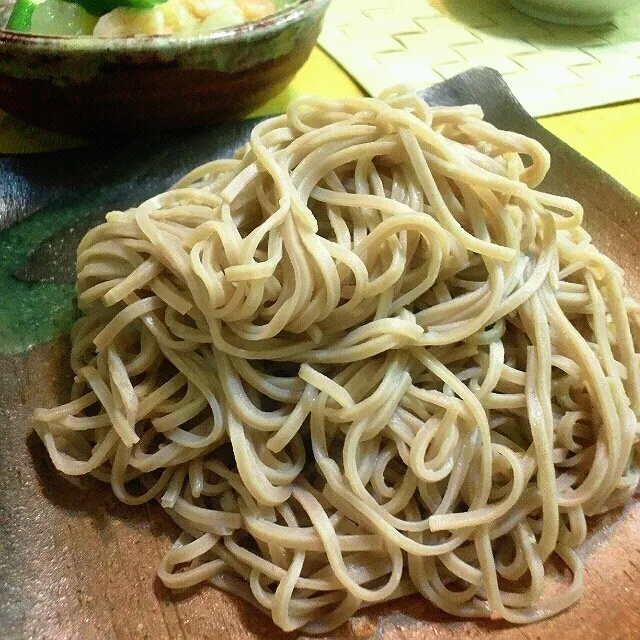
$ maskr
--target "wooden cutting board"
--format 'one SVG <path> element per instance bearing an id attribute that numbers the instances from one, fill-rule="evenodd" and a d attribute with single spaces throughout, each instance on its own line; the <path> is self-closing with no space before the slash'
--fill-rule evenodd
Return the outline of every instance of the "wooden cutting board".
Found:
<path id="1" fill-rule="evenodd" d="M 119 146 L 16 158 L 0 158 L 0 228 L 26 216 L 25 220 L 0 234 L 0 354 L 0 412 L 0 639 L 68 640 L 183 639 L 229 640 L 296 638 L 298 634 L 283 634 L 269 619 L 234 597 L 205 586 L 178 593 L 168 592 L 155 575 L 157 564 L 175 536 L 176 529 L 156 504 L 133 508 L 120 504 L 108 488 L 89 478 L 66 480 L 54 470 L 30 425 L 33 407 L 54 405 L 65 399 L 70 382 L 67 331 L 73 316 L 73 258 L 80 235 L 108 209 L 130 204 L 166 186 L 180 173 L 213 156 L 224 154 L 244 141 L 251 123 L 242 122 L 180 137 Z M 637 501 L 621 511 L 591 522 L 592 534 L 582 553 L 587 563 L 585 593 L 579 604 L 555 618 L 520 629 L 501 622 L 457 620 L 438 611 L 417 595 L 369 609 L 330 636 L 334 639 L 414 640 L 423 639 L 608 638 L 614 640 L 637 638 L 640 625 L 640 505 Z M 551 152 L 553 165 L 544 187 L 554 193 L 576 197 L 586 208 L 586 225 L 598 246 L 625 268 L 633 295 L 640 296 L 640 201 L 606 174 L 547 132 L 524 112 L 496 72 L 476 68 L 426 91 L 426 100 L 439 104 L 480 103 L 493 124 L 538 138 Z M 90 177 L 97 186 L 91 190 L 81 188 Z"/>

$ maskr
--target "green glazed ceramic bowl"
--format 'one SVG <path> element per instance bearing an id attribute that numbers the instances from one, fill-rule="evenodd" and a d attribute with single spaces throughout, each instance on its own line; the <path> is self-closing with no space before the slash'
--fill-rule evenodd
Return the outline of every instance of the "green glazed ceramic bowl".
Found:
<path id="1" fill-rule="evenodd" d="M 122 38 L 43 36 L 0 30 L 0 108 L 42 127 L 90 137 L 185 128 L 222 120 L 249 112 L 283 89 L 306 60 L 316 41 L 329 0 L 301 0 L 298 4 L 258 21 L 197 36 L 141 36 Z"/>
<path id="2" fill-rule="evenodd" d="M 611 20 L 617 12 L 640 1 L 638 0 L 510 0 L 512 5 L 517 9 L 533 17 L 552 22 L 569 25 L 585 26 L 601 24 Z"/>

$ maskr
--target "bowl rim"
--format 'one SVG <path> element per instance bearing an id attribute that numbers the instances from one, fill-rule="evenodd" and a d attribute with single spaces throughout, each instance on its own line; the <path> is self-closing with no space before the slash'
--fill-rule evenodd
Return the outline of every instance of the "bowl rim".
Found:
<path id="1" fill-rule="evenodd" d="M 258 20 L 246 22 L 239 25 L 215 30 L 208 33 L 189 35 L 167 34 L 108 37 L 52 35 L 43 35 L 20 32 L 0 28 L 0 45 L 24 47 L 34 52 L 56 50 L 70 51 L 107 52 L 122 51 L 128 53 L 151 53 L 160 49 L 192 49 L 209 48 L 213 45 L 257 39 L 274 32 L 280 31 L 289 25 L 298 22 L 304 18 L 323 11 L 331 0 L 299 0 L 297 4 L 287 7 Z"/>

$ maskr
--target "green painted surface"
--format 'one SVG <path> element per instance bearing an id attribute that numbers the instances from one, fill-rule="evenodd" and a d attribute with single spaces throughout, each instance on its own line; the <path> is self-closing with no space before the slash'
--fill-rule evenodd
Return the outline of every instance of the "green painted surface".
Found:
<path id="1" fill-rule="evenodd" d="M 71 225 L 78 215 L 78 208 L 69 206 L 61 208 L 47 207 L 28 219 L 0 234 L 0 354 L 15 354 L 25 351 L 33 346 L 68 332 L 77 314 L 73 286 L 50 283 L 30 283 L 19 281 L 12 276 L 12 272 L 26 260 L 31 250 L 53 233 Z"/>

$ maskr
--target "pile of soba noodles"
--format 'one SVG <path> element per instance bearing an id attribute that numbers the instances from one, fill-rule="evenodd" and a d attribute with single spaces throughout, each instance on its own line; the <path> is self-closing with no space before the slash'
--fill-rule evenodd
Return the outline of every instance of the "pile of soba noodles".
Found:
<path id="1" fill-rule="evenodd" d="M 406 90 L 394 89 L 375 99 L 296 99 L 286 114 L 260 123 L 233 159 L 217 160 L 196 168 L 171 189 L 131 210 L 113 212 L 84 238 L 78 250 L 78 303 L 84 314 L 73 329 L 71 363 L 75 375 L 70 403 L 35 412 L 36 428 L 58 470 L 70 475 L 90 474 L 108 483 L 121 501 L 137 505 L 155 498 L 183 531 L 158 568 L 160 577 L 172 589 L 206 582 L 238 595 L 269 614 L 280 628 L 321 634 L 341 624 L 362 607 L 416 592 L 455 616 L 494 616 L 520 624 L 550 616 L 576 602 L 582 590 L 583 568 L 575 550 L 586 540 L 586 516 L 616 508 L 631 497 L 637 485 L 640 402 L 640 305 L 627 295 L 621 269 L 596 249 L 581 226 L 582 208 L 575 201 L 534 190 L 549 169 L 549 154 L 535 141 L 485 123 L 479 106 L 434 109 Z M 566 564 L 572 577 L 560 594 L 548 571 L 551 562 Z"/>

